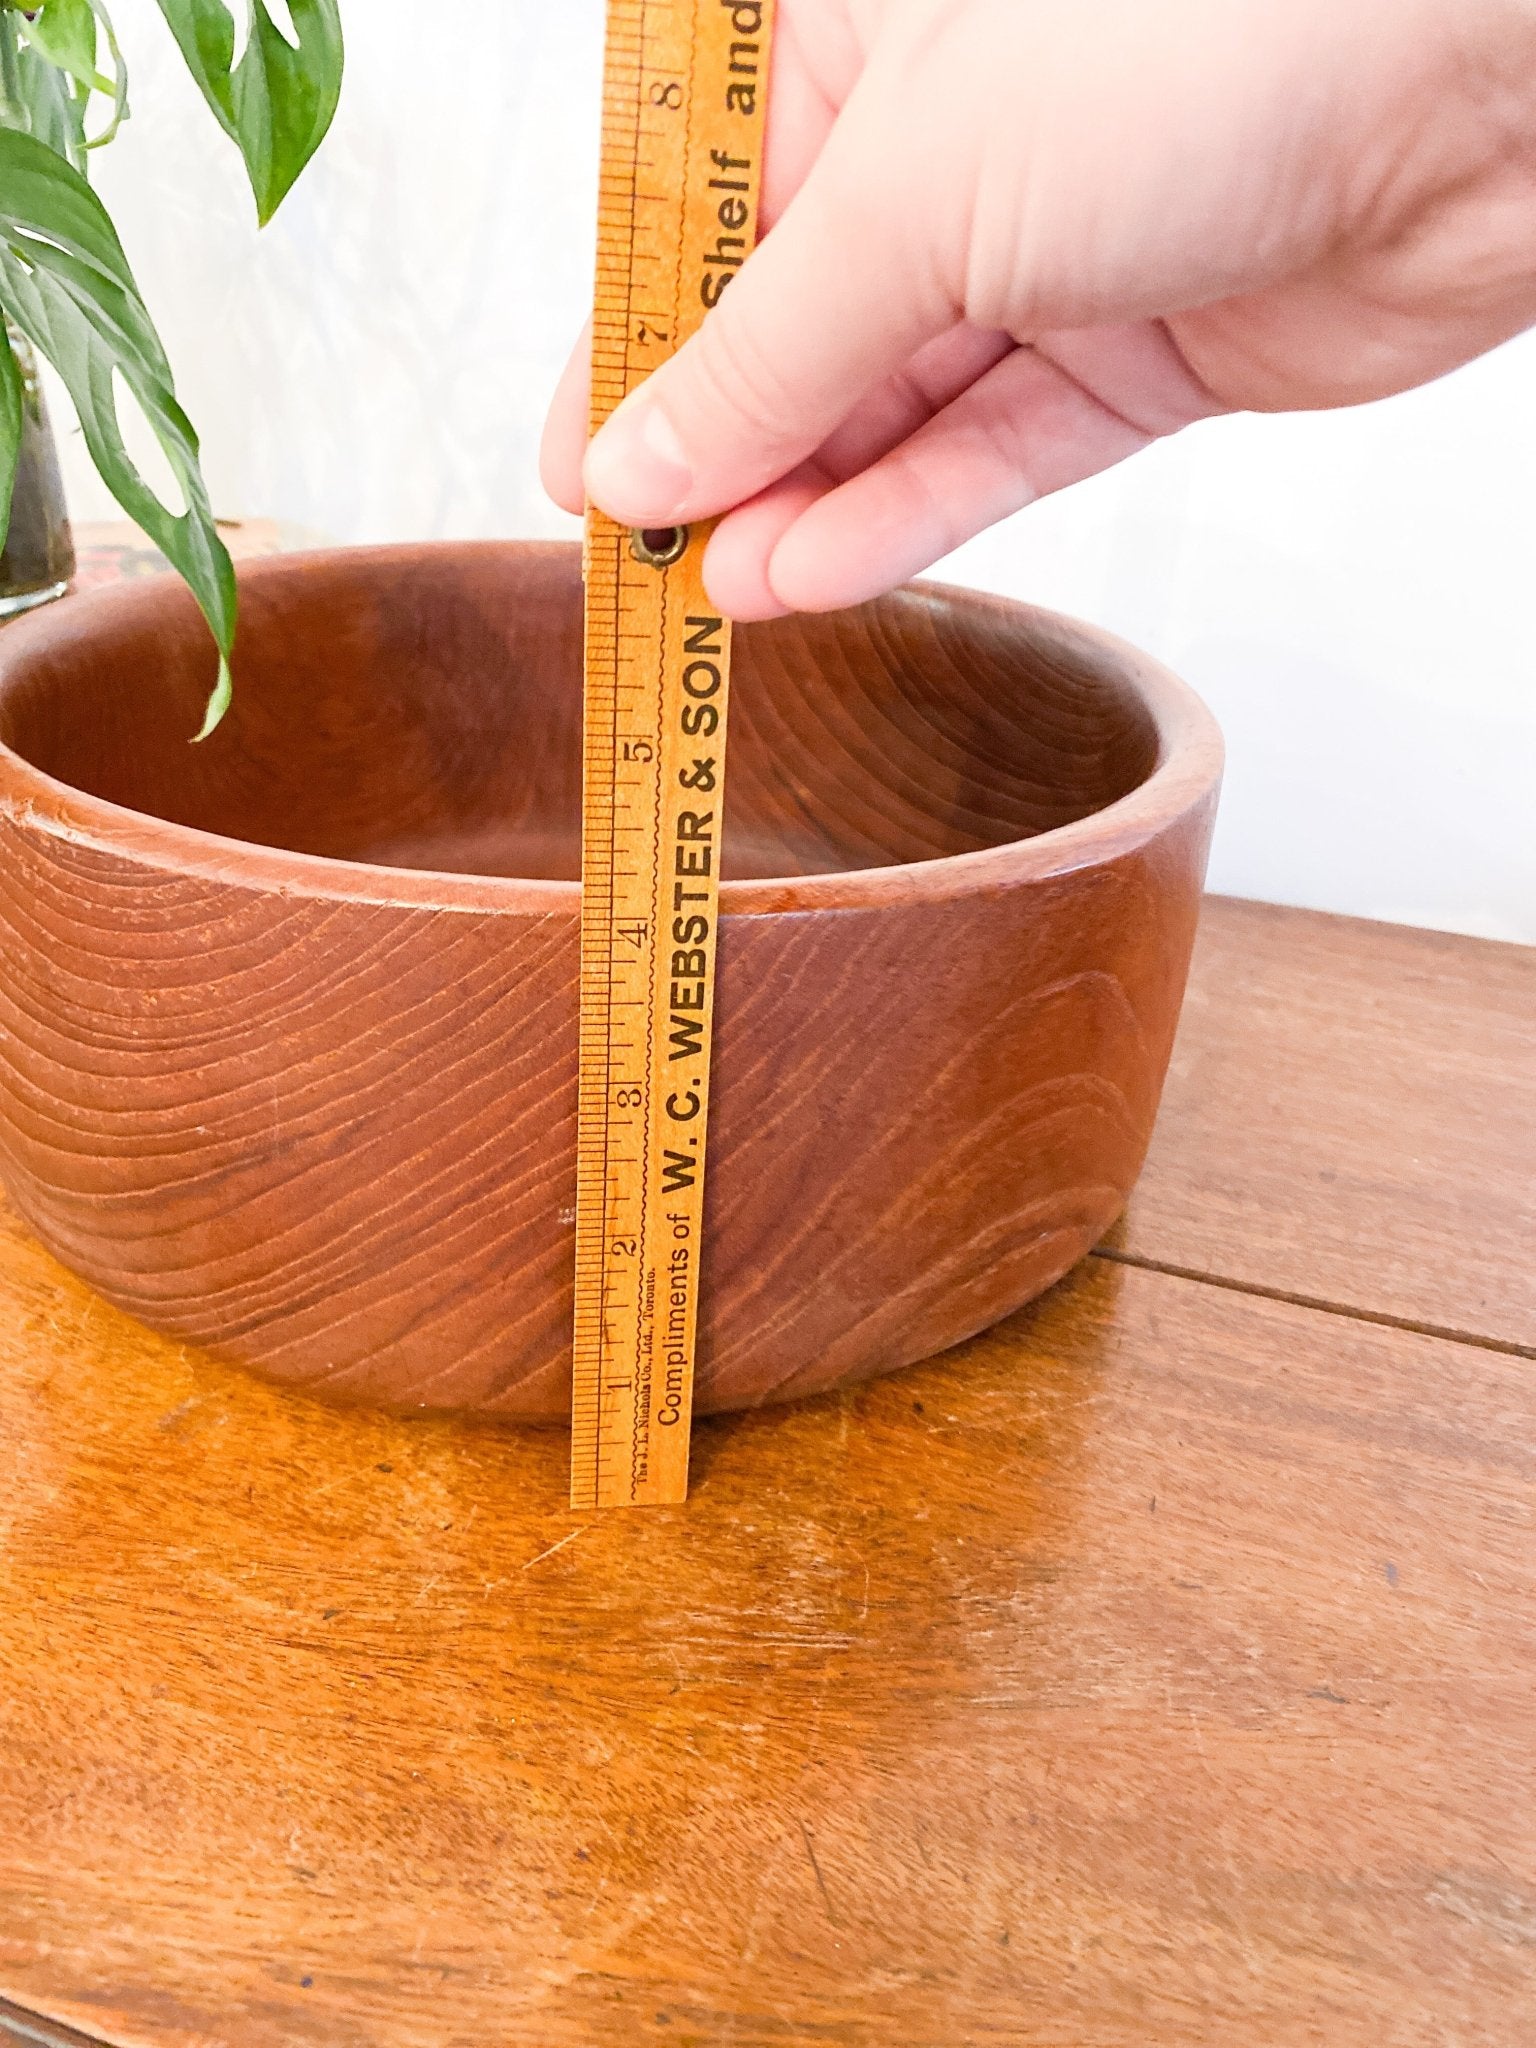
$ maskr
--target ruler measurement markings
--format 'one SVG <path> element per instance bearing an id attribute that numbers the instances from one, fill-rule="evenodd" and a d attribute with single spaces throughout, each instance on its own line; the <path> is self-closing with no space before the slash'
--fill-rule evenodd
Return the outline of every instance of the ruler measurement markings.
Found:
<path id="1" fill-rule="evenodd" d="M 595 513 L 588 520 L 587 682 L 578 1144 L 576 1371 L 573 1392 L 572 1502 L 579 1507 L 684 1498 L 696 1320 L 718 901 L 718 852 L 730 633 L 710 612 L 701 582 L 702 526 L 677 562 L 659 569 L 633 557 L 629 535 Z M 609 0 L 593 359 L 594 427 L 703 320 L 710 236 L 751 222 L 715 221 L 703 151 L 714 141 L 749 169 L 753 189 L 761 156 L 760 106 L 737 106 L 732 43 L 744 6 L 721 10 L 720 0 Z M 713 677 L 708 780 L 688 781 L 706 762 L 684 753 L 685 674 Z M 663 951 L 685 896 L 706 939 L 685 952 Z M 766 83 L 769 6 L 763 5 L 758 90 Z M 692 1106 L 667 1147 L 662 1135 L 680 1116 L 678 1087 Z M 687 1244 L 681 1296 L 674 1236 Z M 684 272 L 699 283 L 690 303 Z"/>

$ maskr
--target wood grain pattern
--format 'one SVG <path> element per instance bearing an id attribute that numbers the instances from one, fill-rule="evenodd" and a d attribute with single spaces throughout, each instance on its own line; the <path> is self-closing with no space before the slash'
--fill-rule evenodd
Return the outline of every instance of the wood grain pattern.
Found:
<path id="1" fill-rule="evenodd" d="M 369 551 L 251 564 L 245 575 L 236 711 L 211 743 L 189 750 L 208 652 L 194 609 L 172 583 L 97 593 L 9 629 L 0 652 L 0 1168 L 38 1234 L 105 1294 L 161 1330 L 331 1396 L 552 1418 L 568 1406 L 574 1165 L 580 624 L 575 550 L 486 546 Z M 1104 636 L 1001 601 L 919 586 L 854 615 L 743 630 L 738 644 L 699 1387 L 705 1410 L 801 1393 L 925 1357 L 1036 1295 L 1086 1251 L 1121 1208 L 1146 1148 L 1182 991 L 1220 762 L 1211 721 L 1175 680 Z"/>
<path id="2" fill-rule="evenodd" d="M 1135 1257 L 1536 1352 L 1536 949 L 1211 898 L 1202 920 L 1185 1017 L 1144 1179 L 1113 1245 Z"/>
<path id="3" fill-rule="evenodd" d="M 1524 1361 L 1094 1261 L 1030 1312 L 944 1361 L 798 1407 L 702 1424 L 691 1505 L 645 1517 L 574 1518 L 563 1508 L 564 1434 L 323 1409 L 155 1339 L 87 1293 L 7 1221 L 0 1225 L 0 1456 L 7 1474 L 0 1573 L 0 1993 L 126 2048 L 479 2048 L 786 2048 L 1191 2048 L 1442 2048 L 1453 2041 L 1519 2048 L 1536 2000 L 1536 1759 L 1529 1739 L 1536 1646 L 1536 1383 Z"/>

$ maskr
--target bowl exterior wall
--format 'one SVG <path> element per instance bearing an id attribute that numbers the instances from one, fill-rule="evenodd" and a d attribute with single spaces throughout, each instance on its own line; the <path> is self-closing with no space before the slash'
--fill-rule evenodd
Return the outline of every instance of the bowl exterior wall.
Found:
<path id="1" fill-rule="evenodd" d="M 116 1304 L 171 1335 L 326 1397 L 552 1420 L 568 1412 L 573 1241 L 578 931 L 569 907 L 541 914 L 340 900 L 188 874 L 82 841 L 17 808 L 0 809 L 0 1175 L 48 1247 Z M 1210 783 L 1139 848 L 1061 876 L 986 883 L 945 901 L 893 898 L 875 907 L 726 916 L 723 927 L 698 1396 L 703 1411 L 801 1395 L 929 1356 L 1018 1308 L 1066 1272 L 1120 1213 L 1147 1148 L 1187 972 L 1215 800 Z"/>

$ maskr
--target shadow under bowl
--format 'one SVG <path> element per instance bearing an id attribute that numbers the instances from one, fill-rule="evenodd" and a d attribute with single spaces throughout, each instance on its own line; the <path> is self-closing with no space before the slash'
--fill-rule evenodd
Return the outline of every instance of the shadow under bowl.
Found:
<path id="1" fill-rule="evenodd" d="M 580 557 L 569 546 L 447 544 L 275 558 L 245 568 L 235 708 L 210 742 L 189 747 L 211 676 L 207 634 L 181 586 L 166 577 L 69 600 L 0 635 L 0 1171 L 20 1211 L 59 1258 L 145 1324 L 323 1396 L 542 1419 L 568 1413 L 575 1165 L 581 682 Z M 1221 767 L 1210 715 L 1172 675 L 1106 635 L 1012 602 L 921 584 L 848 614 L 741 628 L 737 637 L 698 1391 L 703 1411 L 799 1395 L 922 1359 L 1013 1311 L 1060 1277 L 1117 1217 L 1145 1154 L 1182 999 Z"/>

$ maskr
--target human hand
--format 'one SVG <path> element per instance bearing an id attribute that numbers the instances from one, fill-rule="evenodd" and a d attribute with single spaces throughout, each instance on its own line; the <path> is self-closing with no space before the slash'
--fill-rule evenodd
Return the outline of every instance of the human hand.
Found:
<path id="1" fill-rule="evenodd" d="M 853 604 L 895 585 L 1006 515 L 1214 412 L 1337 407 L 1431 380 L 1536 321 L 1536 4 L 1531 0 L 888 0 L 779 0 L 764 191 L 767 235 L 695 338 L 640 388 L 587 449 L 586 344 L 579 347 L 552 407 L 543 453 L 546 486 L 571 511 L 589 495 L 624 524 L 662 526 L 723 514 L 705 561 L 712 601 L 739 620 Z"/>

